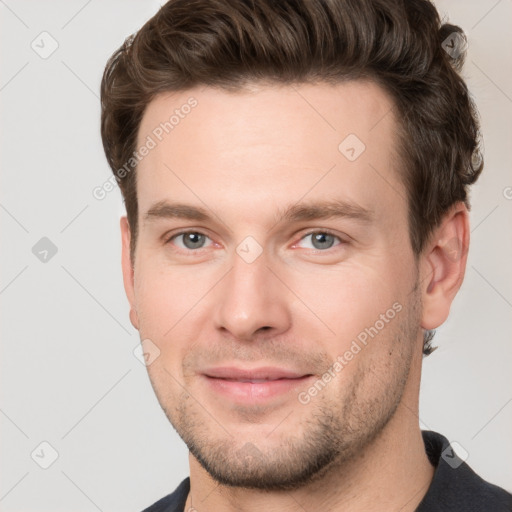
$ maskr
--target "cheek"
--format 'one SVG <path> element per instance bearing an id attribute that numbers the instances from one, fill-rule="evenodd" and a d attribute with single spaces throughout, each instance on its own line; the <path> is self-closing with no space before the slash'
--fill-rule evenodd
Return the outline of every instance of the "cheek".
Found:
<path id="1" fill-rule="evenodd" d="M 154 270 L 148 270 L 142 267 L 135 276 L 135 297 L 137 312 L 139 317 L 141 336 L 144 329 L 144 335 L 148 335 L 148 330 L 160 337 L 165 331 L 171 327 L 177 300 L 176 293 L 172 293 L 169 281 L 165 276 L 158 275 Z"/>
<path id="2" fill-rule="evenodd" d="M 190 311 L 193 290 L 183 289 L 179 279 L 179 272 L 173 271 L 162 272 L 157 266 L 143 263 L 137 269 L 135 275 L 135 305 L 139 321 L 139 331 L 141 339 L 151 339 L 159 348 L 162 353 L 166 351 L 176 333 L 184 322 L 179 320 L 185 317 L 188 309 Z"/>
<path id="3" fill-rule="evenodd" d="M 137 311 L 146 321 L 148 325 L 154 326 L 159 325 L 165 329 L 162 334 L 176 323 L 204 294 L 208 286 L 208 282 L 205 275 L 199 275 L 197 271 L 170 265 L 160 261 L 158 257 L 142 256 L 135 275 L 135 296 Z"/>
<path id="4" fill-rule="evenodd" d="M 157 345 L 167 365 L 174 366 L 180 361 L 185 351 L 192 348 L 195 340 L 199 340 L 199 331 L 204 325 L 203 319 L 207 317 L 207 293 L 213 287 L 212 280 L 215 276 L 207 275 L 208 271 L 201 273 L 190 268 L 182 268 L 159 265 L 154 259 L 148 258 L 146 264 L 141 264 L 136 272 L 135 281 L 135 298 L 137 313 L 139 320 L 139 331 L 141 339 L 150 339 Z"/>
<path id="5" fill-rule="evenodd" d="M 290 275 L 290 286 L 311 312 L 321 320 L 326 328 L 325 332 L 333 341 L 335 350 L 342 350 L 360 335 L 364 338 L 365 329 L 371 328 L 378 321 L 377 327 L 382 327 L 381 323 L 394 316 L 399 306 L 392 307 L 401 296 L 398 286 L 399 282 L 393 278 L 392 274 L 384 268 L 375 266 L 375 262 L 369 262 L 365 265 L 361 264 L 342 265 L 335 269 L 323 269 L 305 274 Z M 311 324 L 315 317 L 308 314 L 296 318 L 299 325 L 306 323 Z M 382 321 L 380 315 L 386 318 Z"/>

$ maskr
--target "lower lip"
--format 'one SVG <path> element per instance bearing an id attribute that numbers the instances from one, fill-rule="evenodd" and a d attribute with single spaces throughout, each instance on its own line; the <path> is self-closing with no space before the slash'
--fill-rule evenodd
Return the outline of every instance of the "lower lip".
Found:
<path id="1" fill-rule="evenodd" d="M 313 376 L 306 376 L 294 379 L 280 379 L 254 383 L 229 380 L 204 376 L 210 388 L 215 392 L 223 395 L 235 400 L 246 401 L 260 401 L 281 395 L 291 391 L 298 387 L 304 387 Z"/>

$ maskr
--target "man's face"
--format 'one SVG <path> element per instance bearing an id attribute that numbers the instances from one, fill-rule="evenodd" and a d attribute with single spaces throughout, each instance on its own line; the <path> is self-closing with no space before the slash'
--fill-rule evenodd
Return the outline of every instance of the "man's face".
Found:
<path id="1" fill-rule="evenodd" d="M 139 233 L 136 247 L 132 304 L 141 340 L 151 340 L 149 353 L 159 354 L 147 368 L 160 405 L 196 459 L 216 479 L 226 484 L 258 488 L 294 488 L 336 463 L 349 461 L 368 446 L 389 422 L 414 374 L 408 375 L 412 356 L 421 350 L 421 302 L 416 288 L 418 275 L 408 235 L 406 192 L 398 176 L 396 125 L 391 100 L 374 84 L 353 81 L 333 86 L 323 85 L 263 87 L 237 94 L 206 88 L 159 96 L 149 104 L 141 124 L 137 148 L 146 143 L 151 148 L 137 168 Z M 319 216 L 326 204 L 337 205 L 341 215 Z M 161 125 L 174 115 L 172 126 L 167 134 Z M 192 215 L 197 208 L 205 215 Z"/>

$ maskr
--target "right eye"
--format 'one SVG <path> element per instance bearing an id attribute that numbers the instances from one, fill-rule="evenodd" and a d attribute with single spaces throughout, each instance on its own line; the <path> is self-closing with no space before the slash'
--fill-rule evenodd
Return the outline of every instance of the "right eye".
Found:
<path id="1" fill-rule="evenodd" d="M 174 234 L 167 240 L 166 244 L 168 244 L 174 240 L 181 240 L 181 244 L 179 243 L 174 244 L 180 249 L 186 252 L 194 252 L 199 249 L 203 249 L 205 240 L 210 238 L 208 236 L 200 232 L 196 231 L 184 231 Z"/>

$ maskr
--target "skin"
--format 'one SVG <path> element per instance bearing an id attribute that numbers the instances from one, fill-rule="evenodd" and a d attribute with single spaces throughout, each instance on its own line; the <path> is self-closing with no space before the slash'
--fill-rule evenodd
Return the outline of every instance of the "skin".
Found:
<path id="1" fill-rule="evenodd" d="M 334 86 L 323 84 L 293 86 L 255 85 L 237 94 L 206 87 L 157 96 L 146 109 L 139 131 L 139 144 L 192 96 L 198 105 L 141 161 L 137 169 L 138 235 L 134 263 L 129 258 L 130 232 L 126 217 L 121 218 L 123 275 L 133 326 L 160 351 L 148 367 L 149 378 L 164 412 L 189 448 L 191 489 L 185 510 L 212 511 L 301 510 L 414 511 L 428 489 L 434 470 L 426 456 L 418 420 L 418 403 L 424 330 L 442 325 L 464 277 L 467 250 L 454 255 L 453 246 L 469 247 L 468 210 L 459 202 L 448 212 L 417 261 L 409 241 L 406 193 L 398 174 L 396 123 L 391 100 L 378 85 L 354 80 Z M 313 376 L 301 385 L 266 400 L 237 401 L 220 394 L 207 383 L 202 372 L 208 366 L 277 366 Z M 328 200 L 350 201 L 372 212 L 371 222 L 342 217 L 279 222 L 279 215 L 289 206 Z M 305 405 L 298 400 L 349 348 L 354 339 L 398 302 L 402 309 Z M 152 206 L 165 199 L 207 209 L 211 220 L 145 217 Z M 367 148 L 351 162 L 337 148 L 348 134 L 356 134 Z M 257 242 L 248 252 L 258 256 L 250 263 L 236 251 L 249 235 Z M 184 230 L 205 234 L 186 245 L 185 236 L 171 237 Z M 310 233 L 333 233 L 319 245 Z"/>

